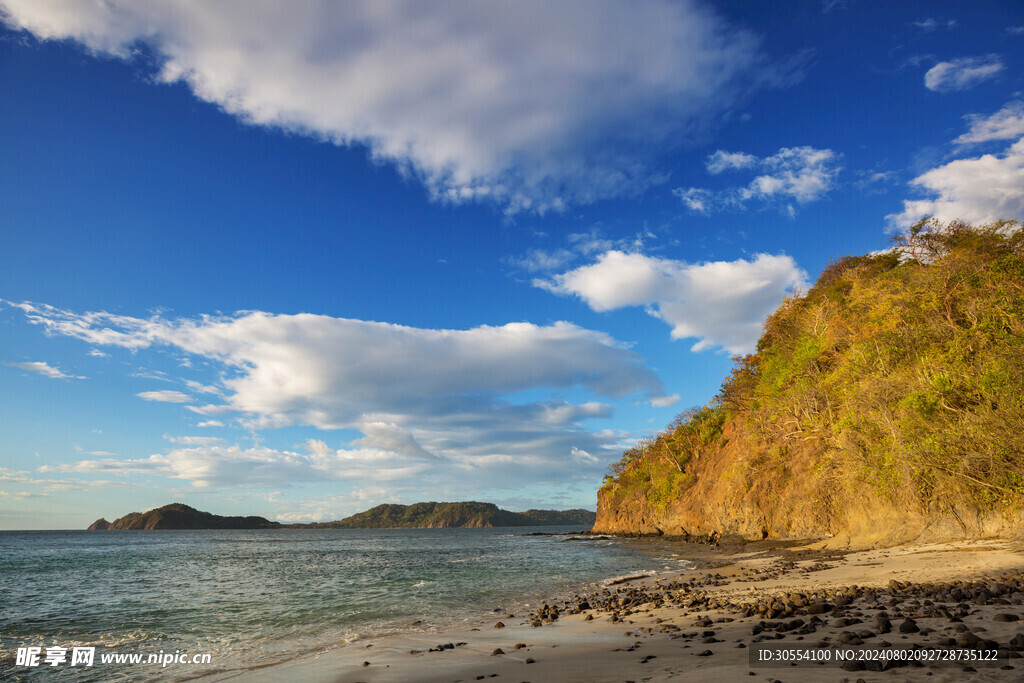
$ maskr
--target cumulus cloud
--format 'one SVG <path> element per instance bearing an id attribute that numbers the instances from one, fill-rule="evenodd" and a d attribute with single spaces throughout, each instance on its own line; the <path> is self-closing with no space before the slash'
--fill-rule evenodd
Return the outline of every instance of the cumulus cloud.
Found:
<path id="1" fill-rule="evenodd" d="M 1024 219 L 1024 138 L 1020 138 L 1001 155 L 985 154 L 979 157 L 955 160 L 930 170 L 914 179 L 911 184 L 922 192 L 933 196 L 929 198 L 904 201 L 904 211 L 888 216 L 890 223 L 896 227 L 907 227 L 927 215 L 944 222 L 958 219 L 977 224 L 985 223 L 1000 219 Z"/>
<path id="2" fill-rule="evenodd" d="M 136 396 L 148 401 L 174 403 L 191 403 L 194 399 L 190 396 L 179 391 L 169 390 L 160 390 L 158 391 L 149 391 L 137 393 Z"/>
<path id="3" fill-rule="evenodd" d="M 99 312 L 80 314 L 35 303 L 11 304 L 50 334 L 68 335 L 95 345 L 139 351 L 148 347 L 201 358 L 220 371 L 225 403 L 185 407 L 200 415 L 234 414 L 241 423 L 258 429 L 301 424 L 323 429 L 353 428 L 362 435 L 331 454 L 356 468 L 359 460 L 379 461 L 384 453 L 405 464 L 394 476 L 412 476 L 426 468 L 484 481 L 523 481 L 527 478 L 597 476 L 594 470 L 569 466 L 573 447 L 595 454 L 609 454 L 616 440 L 596 435 L 582 426 L 583 421 L 610 417 L 611 405 L 600 401 L 570 402 L 560 398 L 516 403 L 511 397 L 526 391 L 537 393 L 576 391 L 613 398 L 635 396 L 647 401 L 668 402 L 660 382 L 635 352 L 607 335 L 562 322 L 544 326 L 522 323 L 457 330 L 437 330 L 315 315 L 276 315 L 260 312 L 192 319 L 134 318 Z M 315 448 L 305 455 L 267 449 L 243 449 L 204 437 L 172 437 L 184 447 L 137 460 L 85 460 L 76 471 L 146 471 L 216 485 L 269 481 L 274 476 L 313 477 Z M 220 464 L 214 474 L 203 474 L 197 463 L 205 458 Z M 164 399 L 174 398 L 163 392 L 152 392 Z"/>
<path id="4" fill-rule="evenodd" d="M 205 420 L 207 421 L 202 421 L 198 423 L 197 427 L 224 427 L 224 423 L 220 421 L 216 420 Z"/>
<path id="5" fill-rule="evenodd" d="M 960 145 L 977 144 L 991 141 L 1016 139 L 1024 136 L 1024 101 L 1015 101 L 1009 103 L 997 112 L 989 116 L 973 115 L 966 117 L 970 125 L 969 130 L 953 141 Z"/>
<path id="6" fill-rule="evenodd" d="M 754 259 L 694 264 L 633 253 L 610 251 L 600 256 L 596 262 L 544 280 L 535 280 L 534 285 L 557 294 L 580 296 L 594 311 L 607 311 L 629 306 L 645 306 L 650 313 L 672 326 L 672 338 L 697 338 L 692 351 L 721 347 L 732 353 L 745 353 L 753 350 L 765 319 L 790 291 L 807 286 L 807 276 L 789 256 L 757 255 Z M 667 401 L 666 397 L 654 397 L 651 404 Z"/>
<path id="7" fill-rule="evenodd" d="M 26 362 L 8 363 L 9 366 L 32 372 L 54 379 L 84 379 L 86 377 L 67 374 L 60 369 L 50 365 L 46 362 L 42 361 L 33 361 L 31 362 Z"/>
<path id="8" fill-rule="evenodd" d="M 227 404 L 196 407 L 196 412 L 207 414 L 233 410 L 282 421 L 330 428 L 356 425 L 367 412 L 391 412 L 404 405 L 427 411 L 438 399 L 503 394 L 542 387 L 561 389 L 581 386 L 596 394 L 617 397 L 640 392 L 661 394 L 659 380 L 643 366 L 642 359 L 610 336 L 561 321 L 544 327 L 528 323 L 476 327 L 466 330 L 436 330 L 310 314 L 282 315 L 251 311 L 234 316 L 171 320 L 154 317 L 143 319 L 98 312 L 78 314 L 44 305 L 10 303 L 50 333 L 75 337 L 93 344 L 135 349 L 151 346 L 167 346 L 219 362 L 236 374 L 222 381 L 229 394 Z M 185 393 L 143 392 L 151 400 L 190 400 Z"/>
<path id="9" fill-rule="evenodd" d="M 714 190 L 693 187 L 676 189 L 672 192 L 693 212 L 704 213 L 728 208 L 743 209 L 752 201 L 763 205 L 782 205 L 791 216 L 796 212 L 791 202 L 803 204 L 818 200 L 833 188 L 835 179 L 841 169 L 838 153 L 832 150 L 804 147 L 782 148 L 775 154 L 764 158 L 740 152 L 716 151 L 706 159 L 706 168 L 713 176 L 729 171 L 761 171 L 758 175 L 745 186 Z"/>
<path id="10" fill-rule="evenodd" d="M 628 4 L 600 1 L 423 4 L 407 0 L 368 0 L 348 2 L 258 3 L 244 1 L 155 3 L 118 0 L 85 3 L 74 0 L 0 0 L 0 9 L 7 23 L 44 40 L 73 40 L 98 53 L 131 60 L 141 43 L 158 57 L 158 81 L 186 84 L 196 96 L 251 124 L 277 127 L 346 145 L 364 145 L 374 158 L 390 162 L 423 181 L 435 199 L 454 202 L 493 199 L 511 211 L 559 209 L 569 202 L 583 202 L 637 192 L 658 179 L 657 162 L 666 149 L 685 141 L 757 89 L 790 83 L 798 75 L 793 68 L 769 68 L 759 53 L 759 38 L 729 24 L 701 2 L 657 0 Z"/>
<path id="11" fill-rule="evenodd" d="M 926 88 L 933 91 L 942 93 L 962 91 L 972 88 L 984 81 L 993 78 L 1002 71 L 1004 65 L 998 55 L 991 54 L 983 57 L 971 57 L 948 61 L 939 62 L 926 72 L 924 80 Z"/>

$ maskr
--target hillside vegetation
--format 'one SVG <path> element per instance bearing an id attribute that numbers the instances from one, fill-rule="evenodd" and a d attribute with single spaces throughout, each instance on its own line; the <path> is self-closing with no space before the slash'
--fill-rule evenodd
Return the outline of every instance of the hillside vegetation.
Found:
<path id="1" fill-rule="evenodd" d="M 853 545 L 910 538 L 1019 533 L 1024 492 L 1024 234 L 1014 222 L 1001 222 L 980 227 L 922 221 L 898 239 L 893 252 L 839 259 L 826 268 L 809 292 L 789 298 L 770 317 L 754 354 L 738 357 L 718 396 L 707 406 L 681 414 L 663 433 L 639 443 L 614 464 L 599 493 L 597 531 L 681 534 L 735 533 L 748 537 L 836 536 Z"/>

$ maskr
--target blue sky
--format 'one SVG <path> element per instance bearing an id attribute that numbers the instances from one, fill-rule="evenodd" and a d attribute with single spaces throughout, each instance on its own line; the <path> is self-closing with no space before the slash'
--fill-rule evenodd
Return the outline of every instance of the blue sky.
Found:
<path id="1" fill-rule="evenodd" d="M 978 222 L 1024 216 L 1024 11 L 1018 3 L 688 2 L 439 3 L 427 10 L 416 3 L 94 3 L 0 0 L 0 383 L 0 528 L 73 528 L 175 500 L 223 514 L 260 514 L 280 520 L 335 519 L 382 502 L 483 499 L 510 509 L 593 506 L 602 473 L 637 438 L 661 429 L 678 411 L 710 401 L 736 353 L 751 352 L 764 318 L 784 297 L 808 286 L 831 258 L 886 248 L 890 236 L 924 215 Z"/>

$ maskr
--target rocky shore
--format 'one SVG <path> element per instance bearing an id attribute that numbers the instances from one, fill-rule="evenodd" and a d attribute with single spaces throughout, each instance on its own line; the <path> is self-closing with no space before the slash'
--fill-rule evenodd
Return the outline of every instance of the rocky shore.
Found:
<path id="1" fill-rule="evenodd" d="M 353 644 L 305 660 L 244 674 L 247 679 L 284 680 L 312 677 L 343 681 L 631 681 L 696 680 L 824 681 L 893 680 L 1021 680 L 1024 676 L 1024 548 L 1011 541 L 971 541 L 845 553 L 812 547 L 719 554 L 705 550 L 696 554 L 697 570 L 653 577 L 623 577 L 600 588 L 562 597 L 525 611 L 496 608 L 490 619 L 467 628 L 434 633 L 410 633 Z M 816 654 L 814 661 L 765 661 L 762 651 L 780 649 Z M 839 652 L 872 653 L 838 662 Z"/>

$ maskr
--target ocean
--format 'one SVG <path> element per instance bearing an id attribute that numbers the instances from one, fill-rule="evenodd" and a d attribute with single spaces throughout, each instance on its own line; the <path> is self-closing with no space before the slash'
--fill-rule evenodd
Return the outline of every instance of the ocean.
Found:
<path id="1" fill-rule="evenodd" d="M 520 614 L 544 601 L 579 589 L 592 588 L 616 576 L 687 569 L 686 546 L 667 541 L 529 534 L 580 531 L 580 527 L 511 527 L 476 529 L 346 529 L 126 532 L 44 531 L 0 532 L 0 680 L 184 680 L 217 672 L 240 671 L 282 662 L 358 640 L 409 630 L 425 631 L 483 620 L 498 606 Z M 210 654 L 210 664 L 100 664 L 101 654 Z M 74 647 L 95 648 L 93 667 L 70 664 Z M 17 648 L 40 647 L 39 665 L 17 664 Z M 67 648 L 67 661 L 51 666 L 42 661 L 51 647 Z"/>

